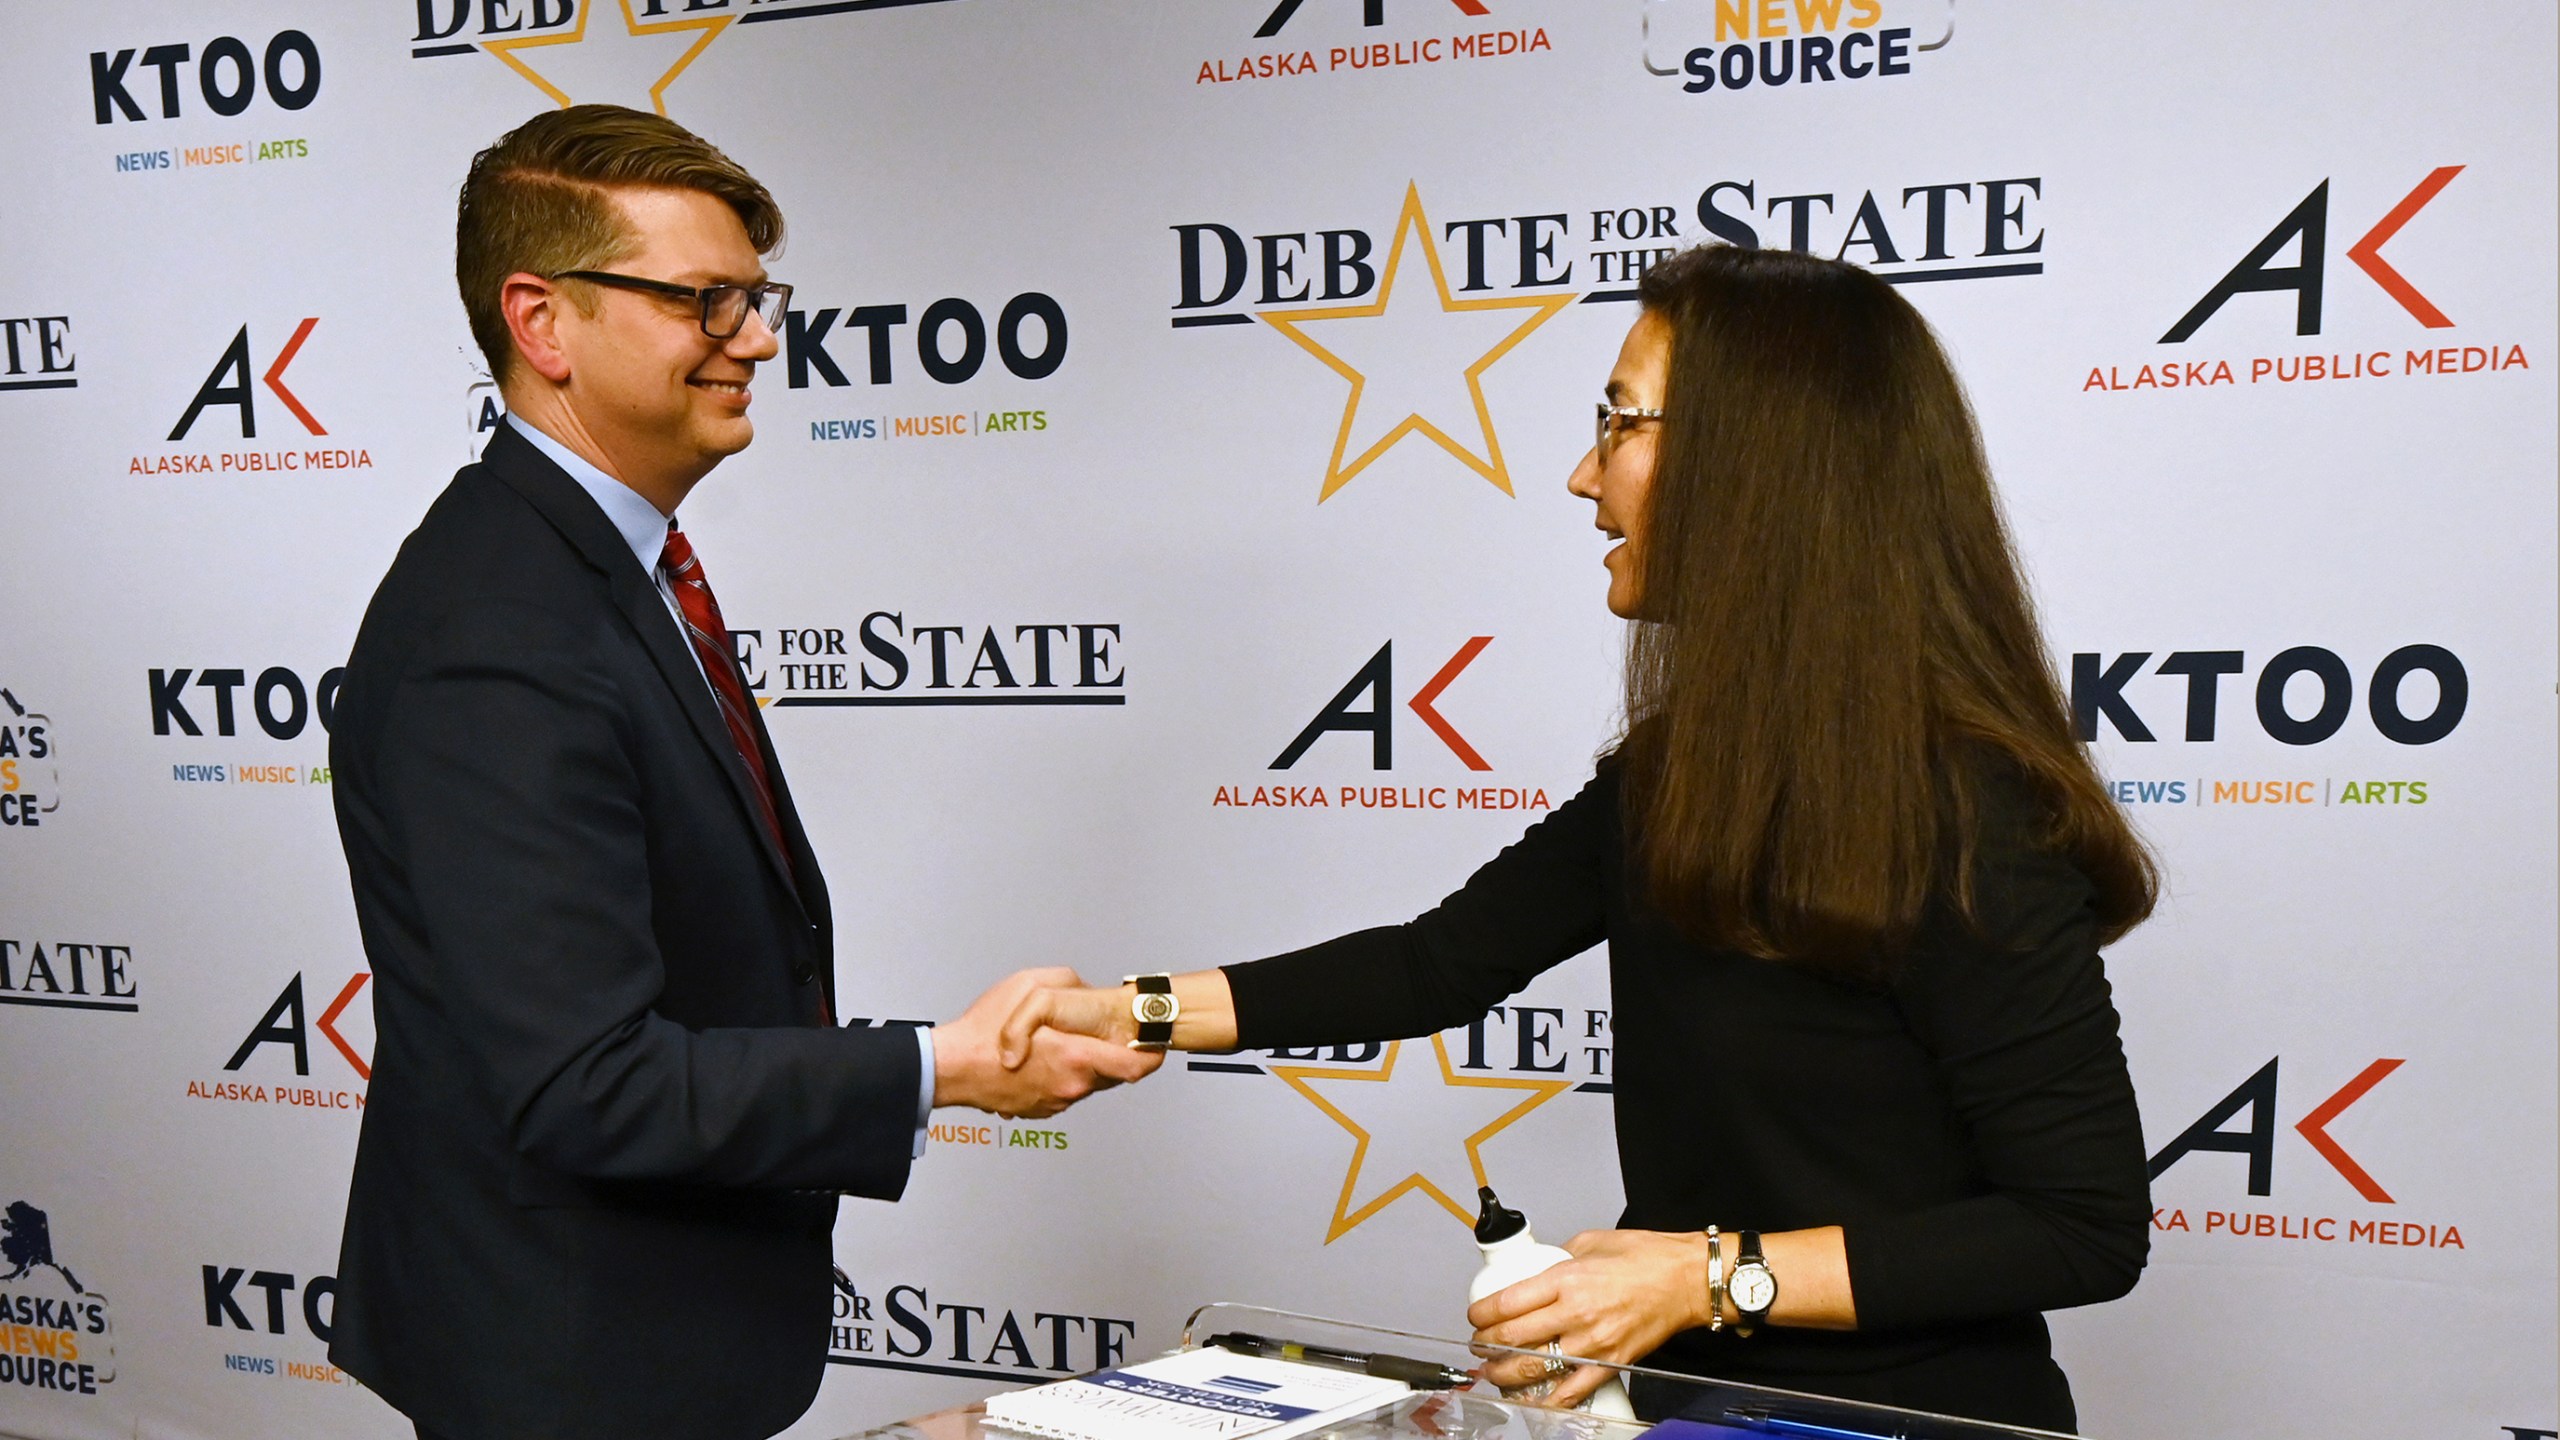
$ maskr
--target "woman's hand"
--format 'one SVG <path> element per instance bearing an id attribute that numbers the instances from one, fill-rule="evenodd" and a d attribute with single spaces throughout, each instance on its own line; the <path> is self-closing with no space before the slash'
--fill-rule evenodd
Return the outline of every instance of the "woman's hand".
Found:
<path id="1" fill-rule="evenodd" d="M 1467 1313 L 1477 1343 L 1536 1350 L 1555 1342 L 1561 1353 L 1621 1364 L 1638 1361 L 1678 1331 L 1706 1323 L 1706 1246 L 1700 1234 L 1609 1229 L 1578 1234 L 1564 1247 L 1575 1257 L 1477 1302 Z M 1504 1355 L 1486 1366 L 1485 1377 L 1510 1395 L 1549 1378 L 1544 1360 Z M 1612 1375 L 1604 1367 L 1583 1366 L 1562 1377 L 1540 1403 L 1560 1409 L 1578 1405 Z"/>

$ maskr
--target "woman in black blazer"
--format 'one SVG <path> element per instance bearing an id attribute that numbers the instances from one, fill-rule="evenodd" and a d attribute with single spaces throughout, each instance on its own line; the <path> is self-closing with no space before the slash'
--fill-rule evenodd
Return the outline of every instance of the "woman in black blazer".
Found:
<path id="1" fill-rule="evenodd" d="M 1631 621 L 1625 733 L 1586 786 L 1425 916 L 1269 959 L 1171 978 L 1174 1046 L 1265 1048 L 1425 1035 L 1472 1020 L 1541 971 L 1605 939 L 1611 948 L 1617 1140 L 1627 1205 L 1618 1229 L 1575 1237 L 1575 1259 L 1476 1305 L 1477 1339 L 2051 1429 L 2073 1429 L 2076 1411 L 2040 1312 L 2123 1295 L 2143 1267 L 2150 1213 L 2143 1143 L 2100 950 L 2147 916 L 2155 895 L 2154 868 L 2094 775 L 2048 665 L 1961 388 L 1924 321 L 1892 288 L 1860 268 L 1790 252 L 1710 247 L 1654 266 L 1599 411 L 1597 441 L 1568 481 L 1610 537 L 1608 606 Z M 1012 1017 L 1008 1045 L 1042 1023 L 1135 1039 L 1132 990 L 1038 991 Z M 1491 1377 L 1514 1390 L 1546 1383 L 1542 1361 L 1501 1360 Z M 1548 1403 L 1576 1403 L 1606 1376 L 1592 1369 L 1555 1377 Z"/>

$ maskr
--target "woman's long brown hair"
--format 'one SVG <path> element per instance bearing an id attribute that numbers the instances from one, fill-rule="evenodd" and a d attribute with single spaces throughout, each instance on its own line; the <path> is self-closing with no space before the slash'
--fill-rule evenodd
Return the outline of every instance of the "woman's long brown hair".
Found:
<path id="1" fill-rule="evenodd" d="M 2158 883 L 2151 859 L 2101 785 L 2069 722 L 1993 492 L 1974 419 L 1950 366 L 1923 318 L 1889 285 L 1858 267 L 1793 252 L 1709 246 L 1666 259 L 1644 277 L 1639 300 L 1671 333 L 1664 412 L 1639 556 L 1645 613 L 1630 642 L 1622 761 L 1630 844 L 1647 898 L 1700 943 L 1875 977 L 1911 939 L 1934 903 L 1970 919 L 1981 771 L 2002 756 L 2038 802 L 2041 842 L 2068 856 L 2093 883 L 2102 943 L 2115 939 L 2150 914 Z"/>

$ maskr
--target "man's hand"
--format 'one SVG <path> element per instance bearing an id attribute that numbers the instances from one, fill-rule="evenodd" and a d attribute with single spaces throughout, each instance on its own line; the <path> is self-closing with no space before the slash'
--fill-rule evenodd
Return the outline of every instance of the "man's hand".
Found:
<path id="1" fill-rule="evenodd" d="M 1129 987 L 1085 987 L 1079 979 L 1060 985 L 1043 984 L 1025 988 L 1001 1023 L 999 1040 L 1000 1062 L 1008 1068 L 1020 1067 L 1034 1051 L 1036 1039 L 1044 1028 L 1069 1035 L 1087 1037 L 1125 1048 L 1137 1037 L 1136 1022 L 1130 1008 Z"/>
<path id="2" fill-rule="evenodd" d="M 934 1106 L 967 1106 L 1010 1118 L 1043 1118 L 1057 1113 L 1097 1090 L 1144 1078 L 1162 1064 L 1162 1053 L 1132 1050 L 1124 1043 L 1054 1030 L 1028 1035 L 1010 1064 L 999 1056 L 999 1031 L 1028 996 L 1062 987 L 1082 988 L 1082 980 L 1070 969 L 1055 967 L 1017 972 L 986 991 L 955 1020 L 934 1028 Z"/>

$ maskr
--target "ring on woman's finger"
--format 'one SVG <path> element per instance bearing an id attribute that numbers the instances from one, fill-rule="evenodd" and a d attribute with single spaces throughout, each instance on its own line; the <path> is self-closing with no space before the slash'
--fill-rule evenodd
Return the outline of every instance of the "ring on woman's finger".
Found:
<path id="1" fill-rule="evenodd" d="M 1544 1347 L 1546 1357 L 1545 1372 L 1550 1378 L 1550 1388 L 1553 1377 L 1561 1375 L 1573 1368 L 1571 1364 L 1563 1358 L 1560 1339 L 1551 1339 Z"/>

